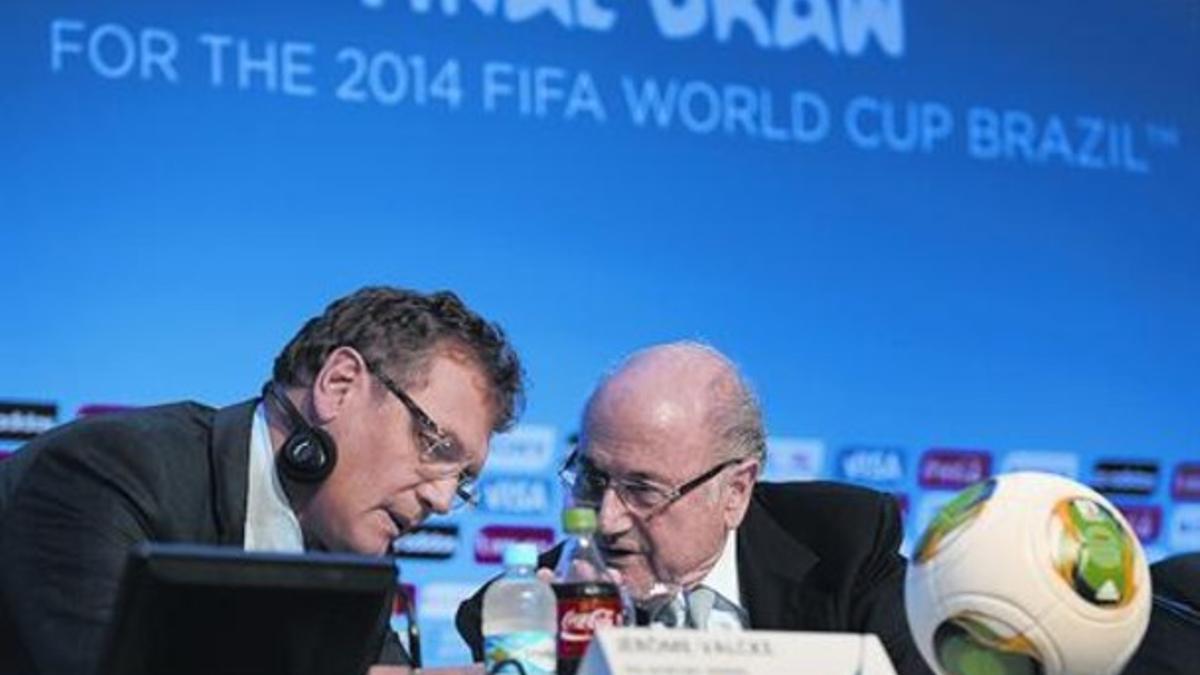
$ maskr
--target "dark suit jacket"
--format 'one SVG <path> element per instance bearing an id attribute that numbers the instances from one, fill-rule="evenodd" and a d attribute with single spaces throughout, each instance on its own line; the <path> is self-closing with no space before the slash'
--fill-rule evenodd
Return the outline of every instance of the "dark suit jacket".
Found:
<path id="1" fill-rule="evenodd" d="M 81 420 L 43 434 L 0 465 L 0 673 L 91 673 L 100 657 L 129 547 L 140 541 L 184 542 L 243 547 L 250 431 L 257 399 L 219 410 L 188 402 Z M 406 663 L 395 639 L 388 640 L 382 658 L 387 662 Z"/>
<path id="2" fill-rule="evenodd" d="M 758 483 L 746 516 L 737 532 L 738 572 L 741 594 L 752 628 L 770 630 L 821 631 L 873 633 L 879 636 L 900 675 L 931 674 L 919 654 L 909 632 L 903 602 L 903 588 L 906 563 L 898 550 L 903 535 L 895 501 L 886 494 L 838 483 L 815 482 L 809 483 Z M 478 661 L 482 659 L 481 609 L 483 588 L 459 607 L 456 625 Z M 561 549 L 555 549 L 544 555 L 541 564 L 552 567 Z"/>

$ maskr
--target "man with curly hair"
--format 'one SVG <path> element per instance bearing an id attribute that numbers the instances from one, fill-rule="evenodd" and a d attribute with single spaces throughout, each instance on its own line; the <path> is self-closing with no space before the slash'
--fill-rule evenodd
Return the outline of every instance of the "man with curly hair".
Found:
<path id="1" fill-rule="evenodd" d="M 0 672 L 86 673 L 95 670 L 129 548 L 140 541 L 212 544 L 270 551 L 330 550 L 382 556 L 392 541 L 435 513 L 445 513 L 473 498 L 473 482 L 483 467 L 491 435 L 510 426 L 523 403 L 522 369 L 501 328 L 481 318 L 450 292 L 426 293 L 372 286 L 340 299 L 305 324 L 278 356 L 262 397 L 219 410 L 190 401 L 87 419 L 44 433 L 0 465 Z M 398 643 L 390 640 L 380 661 L 404 662 Z"/>

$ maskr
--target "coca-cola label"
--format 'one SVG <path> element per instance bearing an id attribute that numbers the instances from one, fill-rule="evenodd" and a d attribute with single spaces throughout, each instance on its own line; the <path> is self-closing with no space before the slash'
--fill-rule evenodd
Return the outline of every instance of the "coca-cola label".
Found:
<path id="1" fill-rule="evenodd" d="M 595 631 L 621 624 L 622 611 L 619 596 L 599 596 L 596 597 L 560 598 L 558 602 L 558 659 L 581 659 Z"/>
<path id="2" fill-rule="evenodd" d="M 919 482 L 922 487 L 942 489 L 959 489 L 988 478 L 991 472 L 991 455 L 985 451 L 932 448 L 923 453 L 919 471 Z"/>

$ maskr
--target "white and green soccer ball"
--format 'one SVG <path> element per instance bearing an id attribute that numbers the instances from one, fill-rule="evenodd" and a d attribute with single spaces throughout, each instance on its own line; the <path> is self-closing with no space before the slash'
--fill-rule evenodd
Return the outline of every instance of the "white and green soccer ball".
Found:
<path id="1" fill-rule="evenodd" d="M 1151 590 L 1146 558 L 1135 534 L 1120 512 L 1093 489 L 1057 475 L 1028 472 L 1000 475 L 966 488 L 942 508 L 924 532 L 914 550 L 906 578 L 905 601 L 910 628 L 920 652 L 939 675 L 1102 675 L 1119 673 L 1140 642 L 1150 616 Z"/>

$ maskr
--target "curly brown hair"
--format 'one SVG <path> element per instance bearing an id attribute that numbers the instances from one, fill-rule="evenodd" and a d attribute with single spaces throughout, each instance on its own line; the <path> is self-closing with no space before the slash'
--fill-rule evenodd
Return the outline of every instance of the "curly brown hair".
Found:
<path id="1" fill-rule="evenodd" d="M 518 356 L 499 325 L 484 319 L 465 305 L 452 291 L 438 291 L 428 294 L 401 288 L 377 286 L 363 288 L 330 304 L 322 314 L 309 320 L 283 349 L 274 361 L 273 379 L 284 386 L 309 386 L 331 352 L 342 345 L 354 348 L 370 363 L 384 367 L 403 387 L 419 386 L 427 373 L 430 357 L 441 348 L 465 350 L 487 377 L 495 410 L 494 430 L 501 431 L 510 427 L 522 410 L 524 402 L 524 375 Z"/>

